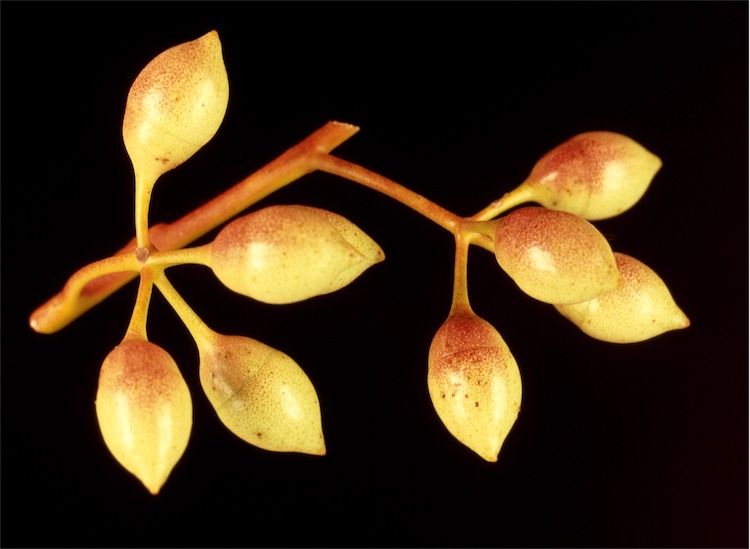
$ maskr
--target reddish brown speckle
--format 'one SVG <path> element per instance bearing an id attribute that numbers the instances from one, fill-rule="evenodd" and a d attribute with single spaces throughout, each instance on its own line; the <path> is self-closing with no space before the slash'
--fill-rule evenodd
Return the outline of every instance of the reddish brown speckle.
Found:
<path id="1" fill-rule="evenodd" d="M 140 405 L 147 407 L 161 400 L 160 396 L 172 393 L 182 382 L 181 375 L 171 356 L 164 350 L 158 346 L 147 341 L 132 339 L 127 339 L 115 348 L 105 359 L 100 374 L 100 386 L 109 390 L 125 392 L 137 399 Z"/>
<path id="2" fill-rule="evenodd" d="M 497 333 L 491 325 L 482 319 L 471 313 L 456 313 L 445 322 L 434 338 L 434 345 L 441 350 L 443 355 L 449 355 L 454 352 L 475 348 L 479 349 L 489 347 L 495 347 L 497 343 Z"/>
<path id="3" fill-rule="evenodd" d="M 444 375 L 450 372 L 462 371 L 463 375 L 476 379 L 482 378 L 481 372 L 488 364 L 492 364 L 504 366 L 500 349 L 504 345 L 499 335 L 491 325 L 472 313 L 460 312 L 452 315 L 436 333 L 430 350 L 431 366 L 435 375 Z M 464 393 L 459 384 L 456 388 Z"/>
<path id="4" fill-rule="evenodd" d="M 594 295 L 613 288 L 617 281 L 617 270 L 611 249 L 605 237 L 588 221 L 571 213 L 533 206 L 520 208 L 499 219 L 496 225 L 495 242 L 495 252 L 498 263 L 526 293 L 537 299 L 550 303 L 572 303 L 589 299 Z"/>
<path id="5" fill-rule="evenodd" d="M 570 184 L 587 186 L 591 191 L 597 190 L 601 184 L 603 171 L 607 163 L 617 159 L 623 155 L 622 147 L 618 142 L 621 137 L 617 134 L 606 132 L 588 132 L 576 136 L 556 147 L 543 156 L 537 163 L 531 172 L 530 180 L 560 191 L 570 190 Z"/>

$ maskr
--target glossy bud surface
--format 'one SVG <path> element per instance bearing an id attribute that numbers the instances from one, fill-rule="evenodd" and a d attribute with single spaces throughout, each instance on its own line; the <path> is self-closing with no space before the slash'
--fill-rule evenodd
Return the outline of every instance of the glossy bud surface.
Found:
<path id="1" fill-rule="evenodd" d="M 579 134 L 548 152 L 537 162 L 523 185 L 530 193 L 531 199 L 549 208 L 570 212 L 590 220 L 604 219 L 618 215 L 631 207 L 642 197 L 662 164 L 660 159 L 635 141 L 624 135 L 612 132 L 597 131 Z"/>
<path id="2" fill-rule="evenodd" d="M 429 352 L 428 387 L 433 406 L 442 421 L 452 435 L 487 461 L 496 462 L 500 450 L 519 413 L 522 392 L 520 373 L 515 360 L 500 334 L 487 322 L 468 310 L 460 309 L 450 315 L 434 336 Z"/>
<path id="3" fill-rule="evenodd" d="M 126 148 L 137 173 L 147 179 L 154 179 L 187 160 L 213 137 L 222 122 L 228 103 L 228 78 L 223 60 L 221 44 L 217 33 L 213 31 L 195 40 L 174 46 L 158 55 L 142 70 L 133 83 L 128 95 L 123 123 L 123 136 Z"/>
<path id="4" fill-rule="evenodd" d="M 333 292 L 349 284 L 368 268 L 384 259 L 384 254 L 378 245 L 356 226 L 341 216 L 318 208 L 286 205 L 268 207 L 242 217 L 229 224 L 218 234 L 211 247 L 209 264 L 220 281 L 234 291 L 266 303 L 290 303 Z"/>
<path id="5" fill-rule="evenodd" d="M 192 426 L 192 404 L 188 388 L 174 361 L 168 353 L 156 345 L 144 340 L 127 338 L 106 357 L 101 369 L 96 400 L 97 419 L 105 442 L 110 451 L 122 466 L 138 478 L 152 494 L 157 494 L 187 446 Z"/>
<path id="6" fill-rule="evenodd" d="M 200 378 L 203 389 L 220 419 L 229 430 L 247 442 L 263 449 L 282 452 L 297 452 L 324 456 L 326 450 L 322 430 L 320 407 L 316 392 L 308 377 L 295 361 L 287 355 L 256 340 L 239 336 L 216 335 L 212 342 L 200 345 Z"/>
<path id="7" fill-rule="evenodd" d="M 495 236 L 495 255 L 500 266 L 525 293 L 541 301 L 554 304 L 580 302 L 590 299 L 603 292 L 615 288 L 619 276 L 612 251 L 604 236 L 590 223 L 575 214 L 539 207 L 524 207 L 516 210 L 497 220 Z"/>
<path id="8" fill-rule="evenodd" d="M 585 333 L 597 339 L 617 343 L 627 343 L 643 341 L 669 331 L 689 327 L 690 321 L 674 301 L 667 287 L 660 277 L 646 265 L 635 258 L 619 253 L 615 253 L 621 280 L 615 289 L 604 293 L 587 302 L 565 305 L 556 305 L 557 310 L 576 325 Z"/>

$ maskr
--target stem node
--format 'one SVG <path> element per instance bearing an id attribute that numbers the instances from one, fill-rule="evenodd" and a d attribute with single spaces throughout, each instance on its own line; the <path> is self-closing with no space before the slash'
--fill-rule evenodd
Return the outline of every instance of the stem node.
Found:
<path id="1" fill-rule="evenodd" d="M 142 264 L 146 262 L 150 255 L 150 250 L 146 247 L 138 247 L 135 251 L 135 255 L 137 260 Z"/>

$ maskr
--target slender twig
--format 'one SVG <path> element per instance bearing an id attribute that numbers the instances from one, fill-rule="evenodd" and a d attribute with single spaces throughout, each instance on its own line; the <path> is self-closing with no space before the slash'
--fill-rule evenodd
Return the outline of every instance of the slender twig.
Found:
<path id="1" fill-rule="evenodd" d="M 142 269 L 140 277 L 140 281 L 136 300 L 129 325 L 126 332 L 127 336 L 145 340 L 147 339 L 146 324 L 153 284 L 152 271 L 149 269 Z"/>
<path id="2" fill-rule="evenodd" d="M 501 197 L 493 202 L 476 214 L 469 218 L 476 221 L 486 221 L 492 219 L 510 209 L 520 204 L 534 200 L 534 194 L 531 188 L 526 184 L 521 184 L 516 188 L 506 193 Z"/>
<path id="3" fill-rule="evenodd" d="M 342 177 L 390 197 L 407 206 L 450 232 L 455 234 L 464 220 L 460 217 L 423 196 L 386 177 L 355 164 L 329 154 L 318 154 L 313 160 L 313 165 L 322 171 Z M 488 250 L 493 251 L 492 240 L 484 235 L 477 235 L 472 242 Z"/>
<path id="4" fill-rule="evenodd" d="M 461 221 L 460 217 L 445 209 L 423 196 L 418 194 L 403 186 L 381 175 L 366 169 L 360 166 L 328 154 L 319 154 L 313 160 L 313 165 L 321 171 L 337 175 L 377 191 L 402 203 L 449 231 L 454 232 L 457 226 Z"/>
<path id="5" fill-rule="evenodd" d="M 356 133 L 358 127 L 338 122 L 330 122 L 267 165 L 208 202 L 171 224 L 162 224 L 151 227 L 146 238 L 142 227 L 139 238 L 140 244 L 148 243 L 151 251 L 142 246 L 136 250 L 137 242 L 134 238 L 113 257 L 132 256 L 135 249 L 139 264 L 128 273 L 116 273 L 114 269 L 99 272 L 93 277 L 87 267 L 72 276 L 83 281 L 86 285 L 73 291 L 65 289 L 34 311 L 30 319 L 31 327 L 40 333 L 51 333 L 61 329 L 131 280 L 144 265 L 170 265 L 187 262 L 206 264 L 206 247 L 177 251 L 275 191 L 313 171 L 319 170 L 339 176 L 374 190 L 401 202 L 450 232 L 457 234 L 459 226 L 472 218 L 464 219 L 398 183 L 358 165 L 331 155 L 330 151 Z M 468 241 L 492 252 L 492 238 L 483 230 L 478 230 Z"/>
<path id="6" fill-rule="evenodd" d="M 266 196 L 313 170 L 308 159 L 316 154 L 328 152 L 347 140 L 359 130 L 356 126 L 337 122 L 329 122 L 302 141 L 262 168 L 200 207 L 171 224 L 161 224 L 151 227 L 149 234 L 151 244 L 158 250 L 176 250 L 190 243 Z M 136 273 L 110 273 L 87 279 L 87 285 L 75 292 L 62 291 L 51 298 L 32 313 L 29 321 L 32 328 L 41 333 L 53 333 L 63 328 L 82 314 L 102 301 L 135 277 Z M 137 240 L 133 239 L 114 255 L 132 254 L 136 247 Z M 77 277 L 89 267 L 85 267 L 71 278 Z"/>
<path id="7" fill-rule="evenodd" d="M 181 319 L 200 348 L 211 341 L 215 334 L 193 310 L 179 293 L 172 285 L 166 277 L 163 269 L 159 269 L 154 275 L 154 283 Z"/>

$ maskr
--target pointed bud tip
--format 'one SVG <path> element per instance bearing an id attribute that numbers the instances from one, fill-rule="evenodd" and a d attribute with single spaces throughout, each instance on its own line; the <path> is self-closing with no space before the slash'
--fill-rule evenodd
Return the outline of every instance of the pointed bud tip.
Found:
<path id="1" fill-rule="evenodd" d="M 317 443 L 312 443 L 305 447 L 298 450 L 300 452 L 308 455 L 319 456 L 324 456 L 327 454 L 327 450 L 324 438 L 321 431 Z"/>
<path id="2" fill-rule="evenodd" d="M 327 450 L 325 446 L 326 445 L 322 445 L 317 451 L 311 453 L 313 454 L 311 455 L 324 456 L 327 454 Z"/>
<path id="3" fill-rule="evenodd" d="M 688 327 L 692 324 L 690 320 L 679 308 L 675 315 L 673 323 L 676 329 L 683 329 Z"/>
<path id="4" fill-rule="evenodd" d="M 480 453 L 479 455 L 486 461 L 490 463 L 496 463 L 498 460 L 498 454 L 484 453 Z"/>
<path id="5" fill-rule="evenodd" d="M 151 495 L 156 496 L 159 494 L 160 490 L 164 485 L 164 481 L 156 482 L 152 481 L 148 482 L 142 479 L 139 479 L 147 489 Z"/>
<path id="6" fill-rule="evenodd" d="M 491 437 L 486 440 L 484 445 L 472 448 L 481 458 L 490 463 L 494 463 L 498 462 L 501 449 L 506 437 Z"/>
<path id="7" fill-rule="evenodd" d="M 197 39 L 196 41 L 206 45 L 212 49 L 217 49 L 221 50 L 222 46 L 219 36 L 218 32 L 216 30 L 212 30 Z"/>
<path id="8" fill-rule="evenodd" d="M 373 259 L 373 264 L 376 264 L 384 261 L 386 258 L 384 251 L 378 246 L 377 250 Z"/>
<path id="9" fill-rule="evenodd" d="M 654 174 L 658 172 L 663 166 L 663 162 L 661 158 L 658 156 L 654 154 L 649 152 L 649 154 L 651 154 L 653 160 L 652 160 L 654 167 Z"/>

